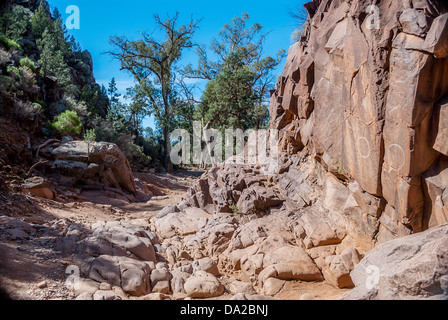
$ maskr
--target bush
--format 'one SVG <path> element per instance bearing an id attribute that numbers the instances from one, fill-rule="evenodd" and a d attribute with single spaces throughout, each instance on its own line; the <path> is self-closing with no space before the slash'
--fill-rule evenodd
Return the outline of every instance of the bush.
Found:
<path id="1" fill-rule="evenodd" d="M 58 131 L 62 136 L 69 135 L 69 136 L 76 135 L 80 135 L 82 130 L 81 121 L 75 110 L 68 110 L 57 116 L 55 120 L 51 125 L 53 129 Z"/>
<path id="2" fill-rule="evenodd" d="M 3 96 L 7 95 L 10 93 L 12 85 L 13 85 L 13 81 L 11 77 L 7 76 L 0 75 L 0 95 Z"/>
<path id="3" fill-rule="evenodd" d="M 84 141 L 88 143 L 92 143 L 96 141 L 96 134 L 94 129 L 89 129 L 91 130 L 87 130 L 84 136 Z"/>
<path id="4" fill-rule="evenodd" d="M 14 104 L 14 113 L 16 117 L 19 121 L 33 121 L 39 116 L 42 114 L 42 108 L 39 104 L 35 103 L 16 101 Z"/>
<path id="5" fill-rule="evenodd" d="M 19 44 L 13 40 L 9 39 L 2 35 L 0 35 L 0 44 L 4 46 L 6 49 L 11 50 L 20 50 L 20 48 L 21 48 Z"/>
<path id="6" fill-rule="evenodd" d="M 114 142 L 120 149 L 126 157 L 130 163 L 131 167 L 140 170 L 150 165 L 151 158 L 147 156 L 143 153 L 143 147 L 139 146 L 134 143 L 134 136 L 128 133 L 125 133 L 117 138 L 115 142 Z"/>
<path id="7" fill-rule="evenodd" d="M 36 71 L 36 67 L 33 61 L 27 57 L 21 59 L 20 60 L 19 64 L 23 67 L 25 67 L 32 71 L 34 73 Z"/>
<path id="8" fill-rule="evenodd" d="M 0 48 L 0 66 L 2 66 L 8 64 L 11 60 L 11 54 L 8 52 Z"/>
<path id="9" fill-rule="evenodd" d="M 152 158 L 144 154 L 143 147 L 137 145 L 134 140 L 134 136 L 130 134 L 126 126 L 124 119 L 119 117 L 115 117 L 110 113 L 106 119 L 96 118 L 94 122 L 97 141 L 101 141 L 115 143 L 120 149 L 129 161 L 132 168 L 140 170 L 149 165 Z"/>
<path id="10" fill-rule="evenodd" d="M 41 109 L 46 109 L 47 107 L 46 103 L 42 100 L 40 99 L 36 99 L 34 102 L 38 104 L 43 108 Z"/>
<path id="11" fill-rule="evenodd" d="M 33 72 L 29 68 L 25 66 L 21 66 L 18 68 L 14 66 L 8 66 L 7 71 L 10 75 L 13 80 L 13 84 L 15 89 L 19 91 L 19 94 L 26 93 L 32 95 L 38 93 L 39 89 L 36 85 L 36 81 Z"/>

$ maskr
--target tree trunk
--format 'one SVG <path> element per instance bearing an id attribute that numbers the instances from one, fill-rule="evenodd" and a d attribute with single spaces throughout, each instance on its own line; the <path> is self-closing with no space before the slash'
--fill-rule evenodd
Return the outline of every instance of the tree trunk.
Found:
<path id="1" fill-rule="evenodd" d="M 165 145 L 165 162 L 164 166 L 168 173 L 173 173 L 174 171 L 173 165 L 170 158 L 171 148 L 170 139 L 169 135 L 168 128 L 164 128 L 163 132 Z"/>

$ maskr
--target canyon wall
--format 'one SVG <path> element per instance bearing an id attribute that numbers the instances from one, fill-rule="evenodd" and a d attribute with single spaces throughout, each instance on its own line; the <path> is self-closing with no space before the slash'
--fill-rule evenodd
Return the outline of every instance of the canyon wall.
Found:
<path id="1" fill-rule="evenodd" d="M 291 46 L 283 74 L 272 94 L 270 107 L 271 128 L 280 130 L 284 158 L 304 148 L 328 171 L 349 184 L 365 215 L 369 215 L 364 198 L 380 223 L 374 241 L 382 242 L 414 232 L 419 232 L 448 222 L 448 144 L 447 140 L 448 98 L 448 20 L 447 6 L 441 1 L 394 1 L 390 0 L 378 1 L 374 7 L 371 1 L 347 1 L 317 0 L 304 5 L 309 15 L 303 34 L 299 42 Z M 365 216 L 362 223 L 368 224 Z"/>

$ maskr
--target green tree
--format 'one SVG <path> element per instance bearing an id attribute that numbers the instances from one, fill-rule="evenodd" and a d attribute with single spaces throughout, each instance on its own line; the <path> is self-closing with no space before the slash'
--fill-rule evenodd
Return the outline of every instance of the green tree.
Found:
<path id="1" fill-rule="evenodd" d="M 63 88 L 71 83 L 71 76 L 68 67 L 61 50 L 58 50 L 56 44 L 52 35 L 49 29 L 46 29 L 43 34 L 41 39 L 37 40 L 37 44 L 40 54 L 39 64 L 41 65 L 41 76 L 53 76 L 58 78 L 58 85 Z"/>
<path id="2" fill-rule="evenodd" d="M 214 80 L 209 81 L 203 95 L 203 102 L 206 107 L 203 117 L 205 123 L 209 123 L 214 128 L 222 130 L 233 128 L 237 128 L 245 130 L 254 127 L 252 113 L 255 109 L 255 94 L 252 88 L 252 82 L 255 74 L 246 66 L 232 63 L 223 68 Z M 231 54 L 228 59 L 240 60 L 240 58 Z M 225 117 L 221 116 L 216 115 L 225 115 Z"/>
<path id="3" fill-rule="evenodd" d="M 123 106 L 123 114 L 130 125 L 131 131 L 137 139 L 140 135 L 143 130 L 142 125 L 143 120 L 146 116 L 150 115 L 150 101 L 146 94 L 145 85 L 138 84 L 132 88 L 128 88 L 124 99 L 129 99 L 132 101 L 128 104 Z"/>
<path id="4" fill-rule="evenodd" d="M 76 112 L 77 111 L 72 110 L 68 110 L 57 116 L 55 120 L 52 124 L 52 128 L 58 131 L 62 135 L 77 135 L 81 134 L 82 128 L 81 121 L 79 117 Z"/>
<path id="5" fill-rule="evenodd" d="M 0 15 L 0 35 L 1 35 L 15 42 L 19 42 L 22 38 L 26 31 L 29 24 L 30 17 L 31 15 L 31 11 L 19 5 L 14 5 L 8 10 Z"/>
<path id="6" fill-rule="evenodd" d="M 34 14 L 31 18 L 30 23 L 31 21 L 31 29 L 33 33 L 37 38 L 41 38 L 43 35 L 45 30 L 49 28 L 51 25 L 50 15 L 45 5 L 45 1 L 40 1 L 39 7 L 38 8 L 34 13 Z"/>
<path id="7" fill-rule="evenodd" d="M 224 25 L 217 38 L 212 40 L 209 48 L 202 46 L 196 50 L 199 58 L 196 70 L 190 65 L 185 68 L 183 75 L 189 78 L 204 79 L 209 81 L 199 106 L 200 116 L 214 128 L 225 128 L 258 129 L 266 125 L 268 111 L 269 89 L 273 86 L 275 78 L 272 71 L 280 64 L 285 55 L 285 50 L 279 50 L 276 57 L 264 56 L 264 42 L 268 34 L 262 32 L 262 25 L 257 23 L 252 25 L 247 24 L 250 17 L 246 12 L 239 17 L 235 17 L 230 24 Z M 209 53 L 218 59 L 215 61 L 208 58 Z M 225 114 L 225 117 L 219 116 Z"/>
<path id="8" fill-rule="evenodd" d="M 121 68 L 131 73 L 139 84 L 145 87 L 146 94 L 150 100 L 150 107 L 162 130 L 164 142 L 164 146 L 165 168 L 170 172 L 174 171 L 170 158 L 171 145 L 169 136 L 173 117 L 173 105 L 175 77 L 174 73 L 175 69 L 175 65 L 179 60 L 184 50 L 195 46 L 192 38 L 197 28 L 199 21 L 191 19 L 189 24 L 178 26 L 178 19 L 179 15 L 177 12 L 174 17 L 163 20 L 157 15 L 154 16 L 157 28 L 163 31 L 165 38 L 162 42 L 155 39 L 149 33 L 142 33 L 143 39 L 135 41 L 128 40 L 126 37 L 111 37 L 110 42 L 116 50 L 108 53 L 121 62 Z"/>
<path id="9" fill-rule="evenodd" d="M 118 93 L 118 89 L 116 83 L 115 78 L 112 78 L 108 85 L 108 87 L 106 93 L 109 100 L 109 108 L 113 113 L 118 114 L 121 112 L 121 107 L 120 100 L 121 94 Z"/>
<path id="10" fill-rule="evenodd" d="M 53 40 L 55 44 L 56 48 L 58 48 L 65 57 L 70 57 L 73 53 L 71 50 L 70 38 L 67 34 L 67 31 L 64 23 L 63 22 L 62 17 L 57 8 L 55 8 L 53 12 L 53 20 L 49 28 L 50 31 L 53 37 Z"/>
<path id="11" fill-rule="evenodd" d="M 89 131 L 88 129 L 84 135 L 84 140 L 87 144 L 88 152 L 88 159 L 90 162 L 90 145 L 96 141 L 96 136 L 95 129 L 90 129 Z"/>

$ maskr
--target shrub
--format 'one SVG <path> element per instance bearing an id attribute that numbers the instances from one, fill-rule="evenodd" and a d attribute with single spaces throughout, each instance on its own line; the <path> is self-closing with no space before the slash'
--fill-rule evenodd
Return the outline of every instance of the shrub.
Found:
<path id="1" fill-rule="evenodd" d="M 47 107 L 46 103 L 42 100 L 38 99 L 37 98 L 34 102 L 38 104 L 44 109 L 48 108 Z"/>
<path id="2" fill-rule="evenodd" d="M 12 88 L 13 81 L 11 77 L 7 76 L 0 75 L 0 95 L 2 96 L 7 95 L 11 90 L 11 86 Z"/>
<path id="3" fill-rule="evenodd" d="M 23 67 L 25 67 L 32 71 L 34 73 L 36 71 L 36 67 L 33 61 L 27 57 L 21 59 L 20 60 L 19 64 Z"/>
<path id="4" fill-rule="evenodd" d="M 75 110 L 68 110 L 57 116 L 55 120 L 52 124 L 51 127 L 59 132 L 63 136 L 67 135 L 71 136 L 72 135 L 80 135 L 82 130 L 81 121 Z"/>
<path id="5" fill-rule="evenodd" d="M 19 121 L 34 121 L 38 116 L 42 114 L 42 108 L 39 104 L 35 103 L 16 101 L 14 104 L 14 113 L 16 117 Z"/>
<path id="6" fill-rule="evenodd" d="M 13 80 L 13 84 L 16 90 L 18 90 L 24 93 L 30 94 L 34 94 L 38 93 L 39 89 L 36 85 L 36 81 L 33 72 L 29 68 L 25 66 L 21 66 L 18 68 L 14 66 L 8 66 L 7 71 L 10 75 Z"/>
<path id="7" fill-rule="evenodd" d="M 6 49 L 11 50 L 20 50 L 21 47 L 20 46 L 16 41 L 9 39 L 2 35 L 0 35 L 0 44 L 2 44 Z"/>
<path id="8" fill-rule="evenodd" d="M 6 65 L 11 59 L 11 54 L 8 52 L 0 48 L 0 66 Z"/>
<path id="9" fill-rule="evenodd" d="M 94 129 L 90 129 L 89 131 L 88 129 L 84 135 L 84 141 L 88 143 L 92 143 L 96 141 L 96 134 Z"/>

